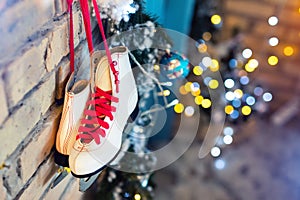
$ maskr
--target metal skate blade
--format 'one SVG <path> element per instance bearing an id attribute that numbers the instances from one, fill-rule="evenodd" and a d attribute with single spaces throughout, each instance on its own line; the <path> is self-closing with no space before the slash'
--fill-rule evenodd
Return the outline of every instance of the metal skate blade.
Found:
<path id="1" fill-rule="evenodd" d="M 101 173 L 103 171 L 98 172 L 98 173 L 87 178 L 80 178 L 79 183 L 79 190 L 80 192 L 84 192 L 96 181 L 98 177 Z"/>
<path id="2" fill-rule="evenodd" d="M 59 168 L 57 174 L 53 179 L 52 184 L 51 182 L 51 186 L 50 188 L 52 189 L 58 185 L 70 172 L 70 170 L 69 169 L 65 167 L 64 168 L 60 167 L 62 168 Z"/>

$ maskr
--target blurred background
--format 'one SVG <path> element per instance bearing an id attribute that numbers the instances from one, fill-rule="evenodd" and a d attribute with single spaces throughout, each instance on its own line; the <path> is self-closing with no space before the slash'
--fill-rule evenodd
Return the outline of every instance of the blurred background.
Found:
<path id="1" fill-rule="evenodd" d="M 181 158 L 170 166 L 155 173 L 154 178 L 156 185 L 155 199 L 194 199 L 217 200 L 241 200 L 300 199 L 300 154 L 298 150 L 300 141 L 300 112 L 299 108 L 300 96 L 300 58 L 299 54 L 300 36 L 300 1 L 272 0 L 219 0 L 153 1 L 147 0 L 145 9 L 158 17 L 158 21 L 165 27 L 188 35 L 196 41 L 200 53 L 207 52 L 213 63 L 221 72 L 227 92 L 225 98 L 227 118 L 223 133 L 208 156 L 202 159 L 198 159 L 199 146 L 203 141 L 208 123 L 203 122 L 197 136 L 197 140 Z M 245 101 L 251 110 L 247 110 L 241 97 L 242 104 L 231 96 L 230 90 L 235 94 L 240 92 L 244 95 L 248 94 Z M 190 78 L 200 73 L 195 68 Z M 206 84 L 213 87 L 213 82 Z M 183 89 L 183 93 L 190 92 Z M 190 103 L 185 102 L 185 107 Z M 253 112 L 249 117 L 248 112 Z"/>

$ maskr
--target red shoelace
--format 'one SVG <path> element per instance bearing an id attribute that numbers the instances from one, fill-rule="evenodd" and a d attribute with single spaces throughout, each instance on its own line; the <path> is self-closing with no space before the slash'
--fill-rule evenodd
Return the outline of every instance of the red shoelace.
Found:
<path id="1" fill-rule="evenodd" d="M 107 132 L 102 128 L 109 129 L 109 124 L 104 121 L 107 116 L 112 122 L 113 116 L 112 112 L 116 111 L 115 107 L 110 104 L 113 102 L 118 102 L 118 98 L 111 95 L 111 91 L 106 92 L 97 87 L 95 89 L 95 93 L 91 93 L 90 99 L 87 101 L 86 105 L 87 107 L 83 114 L 87 117 L 81 120 L 81 125 L 79 128 L 78 133 L 76 139 L 81 139 L 88 142 L 94 139 L 96 144 L 100 144 L 100 136 L 105 137 Z"/>

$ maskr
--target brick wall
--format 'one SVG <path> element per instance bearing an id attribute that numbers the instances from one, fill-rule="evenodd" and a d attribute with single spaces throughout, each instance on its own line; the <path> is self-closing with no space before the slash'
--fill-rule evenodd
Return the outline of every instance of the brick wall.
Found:
<path id="1" fill-rule="evenodd" d="M 80 199 L 82 194 L 78 192 L 78 182 L 70 176 L 54 189 L 49 188 L 50 183 L 57 170 L 53 160 L 53 147 L 62 109 L 62 106 L 57 104 L 55 100 L 63 98 L 63 89 L 69 74 L 68 21 L 68 15 L 65 0 L 24 0 L 20 1 L 2 0 L 0 4 L 0 33 L 1 37 L 0 54 L 0 145 L 0 199 L 72 199 Z M 74 29 L 76 52 L 76 63 L 81 59 L 80 55 L 85 47 L 82 17 L 77 4 L 74 5 Z"/>

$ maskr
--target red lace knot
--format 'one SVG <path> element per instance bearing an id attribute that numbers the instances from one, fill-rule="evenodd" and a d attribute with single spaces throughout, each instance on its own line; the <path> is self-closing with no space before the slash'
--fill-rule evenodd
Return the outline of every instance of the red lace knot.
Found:
<path id="1" fill-rule="evenodd" d="M 68 12 L 72 11 L 71 10 L 71 7 L 73 3 L 73 0 L 67 0 L 68 8 Z"/>
<path id="2" fill-rule="evenodd" d="M 79 128 L 78 132 L 81 133 L 76 136 L 76 139 L 82 139 L 88 141 L 90 141 L 94 139 L 97 144 L 100 144 L 100 136 L 105 137 L 106 133 L 104 129 L 109 129 L 109 123 L 104 120 L 107 116 L 112 122 L 113 116 L 112 112 L 116 112 L 116 108 L 110 103 L 114 102 L 118 103 L 119 99 L 113 96 L 111 91 L 106 92 L 97 87 L 95 89 L 95 93 L 92 93 L 88 102 L 87 100 L 87 108 L 84 112 L 86 117 L 81 120 L 81 124 L 82 124 Z"/>

